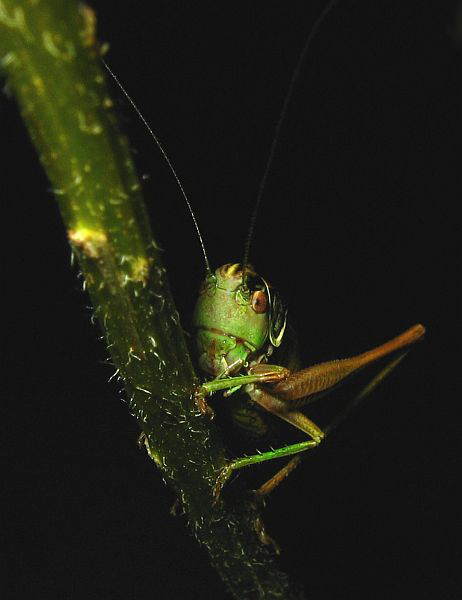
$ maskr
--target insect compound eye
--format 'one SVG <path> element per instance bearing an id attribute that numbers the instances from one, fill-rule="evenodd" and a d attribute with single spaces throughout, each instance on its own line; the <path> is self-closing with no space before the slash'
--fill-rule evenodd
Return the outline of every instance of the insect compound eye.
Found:
<path id="1" fill-rule="evenodd" d="M 252 294 L 251 305 L 255 313 L 260 314 L 266 312 L 268 304 L 267 299 L 265 292 L 261 290 L 257 290 Z"/>

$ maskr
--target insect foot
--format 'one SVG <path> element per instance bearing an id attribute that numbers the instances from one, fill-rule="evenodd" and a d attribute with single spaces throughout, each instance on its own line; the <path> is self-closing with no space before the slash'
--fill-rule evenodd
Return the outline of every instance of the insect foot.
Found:
<path id="1" fill-rule="evenodd" d="M 229 461 L 219 472 L 217 478 L 213 487 L 212 493 L 214 498 L 213 503 L 214 505 L 217 504 L 221 494 L 221 492 L 226 482 L 229 478 L 233 470 L 233 463 Z"/>
<path id="2" fill-rule="evenodd" d="M 266 531 L 264 523 L 261 517 L 256 517 L 254 524 L 255 531 L 261 543 L 265 545 L 271 545 L 275 552 L 278 556 L 281 552 L 280 546 L 277 543 Z"/>
<path id="3" fill-rule="evenodd" d="M 204 394 L 200 386 L 194 393 L 194 399 L 195 403 L 201 414 L 211 420 L 215 418 L 215 413 L 213 409 L 209 406 L 205 399 Z"/>

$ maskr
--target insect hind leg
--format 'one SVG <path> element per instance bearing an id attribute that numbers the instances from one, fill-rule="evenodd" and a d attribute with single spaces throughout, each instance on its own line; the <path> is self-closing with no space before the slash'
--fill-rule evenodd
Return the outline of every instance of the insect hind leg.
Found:
<path id="1" fill-rule="evenodd" d="M 374 390 L 396 367 L 401 361 L 407 355 L 408 351 L 402 353 L 388 363 L 350 400 L 346 406 L 323 430 L 325 436 L 330 434 L 345 420 L 352 410 Z M 262 499 L 270 493 L 289 476 L 292 471 L 302 462 L 303 454 L 297 454 L 283 467 L 267 481 L 255 491 L 257 498 Z"/>

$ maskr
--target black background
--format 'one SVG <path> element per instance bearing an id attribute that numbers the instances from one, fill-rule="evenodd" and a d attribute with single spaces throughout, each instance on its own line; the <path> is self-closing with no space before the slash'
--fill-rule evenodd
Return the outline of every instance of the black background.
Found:
<path id="1" fill-rule="evenodd" d="M 455 12 L 455 2 L 369 2 L 345 1 L 327 18 L 303 66 L 281 137 L 252 242 L 251 263 L 283 291 L 300 338 L 303 364 L 354 354 L 389 339 L 417 321 L 426 324 L 429 333 L 382 388 L 275 492 L 266 510 L 266 526 L 282 547 L 281 565 L 306 586 L 308 597 L 333 600 L 348 598 L 459 598 L 456 495 L 459 460 L 459 382 L 460 236 L 462 64 L 461 46 L 447 33 Z M 180 517 L 168 516 L 174 497 L 136 444 L 137 428 L 114 384 L 106 384 L 112 369 L 105 364 L 106 350 L 89 318 L 88 299 L 80 290 L 56 205 L 13 102 L 1 97 L 2 165 L 4 365 L 3 408 L 7 545 L 6 557 L 12 577 L 3 598 L 224 598 L 223 588 Z M 164 144 L 192 201 L 212 265 L 241 260 L 248 224 L 276 122 L 294 65 L 323 2 L 154 2 L 95 2 L 101 40 L 111 44 L 108 60 Z M 165 250 L 165 261 L 184 326 L 187 330 L 196 292 L 205 268 L 189 214 L 161 157 L 136 117 L 117 92 L 119 107 L 141 171 L 151 176 L 145 186 L 156 233 Z M 256 468 L 247 474 L 250 488 L 263 479 Z"/>

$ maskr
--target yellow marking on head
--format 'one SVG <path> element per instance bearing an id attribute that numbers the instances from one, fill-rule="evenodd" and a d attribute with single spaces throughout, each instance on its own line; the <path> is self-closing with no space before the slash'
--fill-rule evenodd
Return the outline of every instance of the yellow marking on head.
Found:
<path id="1" fill-rule="evenodd" d="M 227 270 L 227 272 L 226 274 L 231 277 L 235 275 L 239 270 L 240 266 L 239 263 L 233 263 L 235 264 L 230 264 Z"/>
<path id="2" fill-rule="evenodd" d="M 222 275 L 229 277 L 234 277 L 238 276 L 242 274 L 242 265 L 239 263 L 231 263 L 224 265 L 221 269 Z M 252 265 L 248 264 L 246 266 L 246 273 L 252 276 L 257 275 Z"/>

